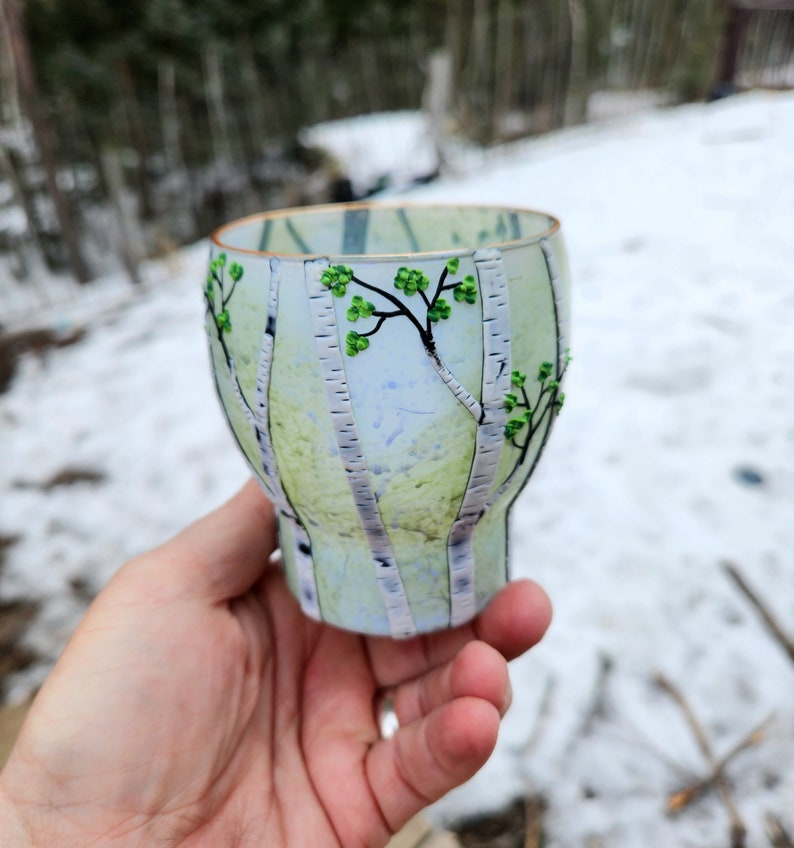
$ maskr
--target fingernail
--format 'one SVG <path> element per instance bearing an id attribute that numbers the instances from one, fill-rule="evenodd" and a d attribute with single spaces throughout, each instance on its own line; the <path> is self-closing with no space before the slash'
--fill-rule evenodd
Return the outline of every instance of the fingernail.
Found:
<path id="1" fill-rule="evenodd" d="M 513 691 L 510 679 L 508 677 L 506 686 L 505 691 L 503 705 L 501 712 L 501 716 L 503 717 L 509 709 L 512 703 L 513 697 Z"/>

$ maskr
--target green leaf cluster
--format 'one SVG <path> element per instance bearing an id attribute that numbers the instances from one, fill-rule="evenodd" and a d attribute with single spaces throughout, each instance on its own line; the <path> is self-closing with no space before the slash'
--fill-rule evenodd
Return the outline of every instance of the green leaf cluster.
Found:
<path id="1" fill-rule="evenodd" d="M 552 362 L 545 361 L 540 364 L 537 379 L 537 381 L 542 383 L 550 377 L 553 372 L 554 367 Z"/>
<path id="2" fill-rule="evenodd" d="M 518 370 L 513 370 L 511 373 L 511 384 L 518 388 L 522 388 L 524 385 L 526 379 L 526 375 Z"/>
<path id="3" fill-rule="evenodd" d="M 427 311 L 427 318 L 432 322 L 437 322 L 440 320 L 445 320 L 449 318 L 451 314 L 451 305 L 443 298 L 438 298 L 433 306 Z"/>
<path id="4" fill-rule="evenodd" d="M 408 296 L 412 296 L 418 291 L 424 291 L 430 286 L 430 279 L 420 270 L 401 267 L 398 271 L 394 279 L 394 284 L 397 289 L 402 291 Z"/>
<path id="5" fill-rule="evenodd" d="M 347 286 L 353 278 L 353 271 L 349 266 L 341 265 L 331 266 L 324 270 L 319 281 L 325 286 L 330 288 L 334 296 L 338 297 L 342 297 L 346 294 Z"/>
<path id="6" fill-rule="evenodd" d="M 531 420 L 533 413 L 533 409 L 526 409 L 523 414 L 519 417 L 512 418 L 508 420 L 504 430 L 505 437 L 509 440 L 514 438 Z"/>
<path id="7" fill-rule="evenodd" d="M 239 281 L 243 276 L 244 272 L 243 267 L 236 262 L 232 262 L 229 267 L 229 275 L 235 283 Z"/>
<path id="8" fill-rule="evenodd" d="M 348 320 L 352 322 L 357 321 L 359 317 L 364 318 L 370 317 L 375 310 L 375 305 L 369 301 L 358 295 L 354 295 L 348 308 L 346 314 Z"/>
<path id="9" fill-rule="evenodd" d="M 458 272 L 460 261 L 459 257 L 452 257 L 447 260 L 446 265 L 447 270 L 450 275 L 454 275 Z"/>
<path id="10" fill-rule="evenodd" d="M 230 332 L 232 328 L 229 311 L 228 309 L 223 309 L 216 317 L 217 325 L 222 332 Z"/>
<path id="11" fill-rule="evenodd" d="M 465 302 L 469 304 L 474 304 L 477 300 L 477 285 L 475 279 L 472 275 L 467 275 L 462 282 L 455 286 L 453 290 L 453 296 L 456 302 Z"/>
<path id="12" fill-rule="evenodd" d="M 350 356 L 355 356 L 369 347 L 369 339 L 352 330 L 346 334 L 346 353 Z"/>

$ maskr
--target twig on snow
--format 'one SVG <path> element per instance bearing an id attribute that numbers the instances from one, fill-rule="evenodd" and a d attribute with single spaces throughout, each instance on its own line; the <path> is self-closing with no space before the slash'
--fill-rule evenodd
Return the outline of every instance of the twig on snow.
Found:
<path id="1" fill-rule="evenodd" d="M 772 848 L 794 848 L 794 841 L 778 817 L 772 813 L 766 813 L 764 821 L 765 832 Z"/>
<path id="2" fill-rule="evenodd" d="M 729 814 L 731 839 L 731 848 L 744 848 L 746 841 L 746 828 L 734 801 L 724 773 L 726 762 L 724 757 L 720 760 L 715 757 L 708 736 L 683 693 L 675 684 L 659 672 L 653 681 L 674 700 L 681 710 L 710 769 L 710 774 L 707 780 L 708 785 L 713 786 Z M 695 792 L 688 798 L 682 797 L 672 810 L 668 801 L 668 811 L 675 812 L 683 808 L 699 793 Z M 733 748 L 734 755 L 752 743 L 744 744 L 745 740 Z M 753 737 L 758 729 L 749 735 Z"/>
<path id="3" fill-rule="evenodd" d="M 730 562 L 723 562 L 723 568 L 744 595 L 757 610 L 767 628 L 786 653 L 793 663 L 794 661 L 794 642 L 785 632 L 771 612 L 766 604 L 749 585 L 737 566 Z"/>

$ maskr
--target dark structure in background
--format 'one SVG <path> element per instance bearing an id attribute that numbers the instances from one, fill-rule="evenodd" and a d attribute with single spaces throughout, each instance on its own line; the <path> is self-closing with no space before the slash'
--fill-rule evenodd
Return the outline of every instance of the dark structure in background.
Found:
<path id="1" fill-rule="evenodd" d="M 434 110 L 433 135 L 439 145 L 453 134 L 487 145 L 575 124 L 636 101 L 670 103 L 720 96 L 748 84 L 790 85 L 794 58 L 794 2 L 729 3 L 719 0 L 403 0 L 260 0 L 221 5 L 210 0 L 143 0 L 132 5 L 91 0 L 0 0 L 0 273 L 29 281 L 33 255 L 44 257 L 48 266 L 82 280 L 122 266 L 134 282 L 140 260 L 202 237 L 222 221 L 262 209 L 351 197 L 350 181 L 323 152 L 304 149 L 297 140 L 302 126 L 368 112 L 419 108 L 428 102 L 428 82 L 435 66 L 448 69 L 447 104 Z M 25 227 L 4 211 L 24 209 Z"/>
<path id="2" fill-rule="evenodd" d="M 794 60 L 794 14 L 794 0 L 769 0 L 762 2 L 747 0 L 747 2 L 733 2 L 728 5 L 715 83 L 709 99 L 719 99 L 736 93 L 739 89 L 737 77 L 743 59 L 749 65 L 753 65 L 753 58 L 745 55 L 745 49 L 757 51 L 760 40 L 766 53 L 762 61 L 771 71 L 776 65 L 786 69 Z M 787 77 L 780 82 L 789 88 L 793 82 Z M 765 80 L 767 86 L 774 86 L 774 78 Z M 748 39 L 754 37 L 754 43 L 748 46 Z M 753 28 L 766 30 L 762 32 L 753 32 Z"/>

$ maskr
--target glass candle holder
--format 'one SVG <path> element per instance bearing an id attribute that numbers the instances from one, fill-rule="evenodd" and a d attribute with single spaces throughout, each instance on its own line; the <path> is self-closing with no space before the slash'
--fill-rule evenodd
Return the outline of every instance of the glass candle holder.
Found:
<path id="1" fill-rule="evenodd" d="M 276 508 L 282 560 L 288 583 L 306 615 L 355 632 L 403 638 L 462 624 L 474 617 L 508 580 L 508 513 L 535 467 L 564 399 L 562 384 L 568 362 L 568 270 L 559 224 L 551 215 L 528 210 L 482 206 L 381 205 L 360 203 L 277 211 L 226 224 L 214 234 L 204 294 L 211 361 L 219 398 L 241 451 Z"/>

